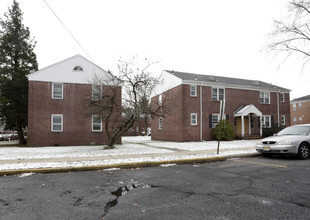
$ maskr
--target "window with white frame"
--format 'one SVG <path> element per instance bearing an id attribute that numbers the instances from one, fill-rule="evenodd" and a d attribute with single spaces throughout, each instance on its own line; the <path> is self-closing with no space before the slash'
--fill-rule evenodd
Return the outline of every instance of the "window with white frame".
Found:
<path id="1" fill-rule="evenodd" d="M 297 124 L 297 118 L 295 117 L 293 117 L 293 124 Z"/>
<path id="2" fill-rule="evenodd" d="M 220 118 L 220 114 L 212 114 L 212 128 L 215 128 L 216 127 L 218 123 Z"/>
<path id="3" fill-rule="evenodd" d="M 298 103 L 298 108 L 302 108 L 302 103 Z"/>
<path id="4" fill-rule="evenodd" d="M 102 97 L 102 85 L 92 85 L 92 100 L 95 101 L 99 101 Z"/>
<path id="5" fill-rule="evenodd" d="M 197 86 L 195 85 L 191 85 L 190 88 L 190 96 L 194 97 L 197 96 Z"/>
<path id="6" fill-rule="evenodd" d="M 285 115 L 281 115 L 281 125 L 285 125 Z"/>
<path id="7" fill-rule="evenodd" d="M 62 132 L 63 130 L 63 115 L 61 114 L 52 114 L 51 117 L 51 131 L 54 132 Z"/>
<path id="8" fill-rule="evenodd" d="M 162 130 L 162 117 L 159 117 L 158 128 L 160 130 Z"/>
<path id="9" fill-rule="evenodd" d="M 299 117 L 299 123 L 302 123 L 302 117 Z"/>
<path id="10" fill-rule="evenodd" d="M 260 96 L 260 103 L 266 104 L 270 104 L 270 93 L 268 92 L 260 92 L 259 98 Z"/>
<path id="11" fill-rule="evenodd" d="M 263 115 L 262 118 L 262 127 L 265 128 L 270 128 L 271 126 L 271 116 L 269 115 Z"/>
<path id="12" fill-rule="evenodd" d="M 212 114 L 211 119 L 212 128 L 215 128 L 220 120 L 220 114 Z M 222 116 L 222 120 L 225 120 L 226 119 L 226 115 L 224 113 Z"/>
<path id="13" fill-rule="evenodd" d="M 197 113 L 191 113 L 191 125 L 193 126 L 198 124 L 197 121 Z"/>
<path id="14" fill-rule="evenodd" d="M 55 99 L 63 99 L 63 83 L 52 83 L 52 98 Z"/>
<path id="15" fill-rule="evenodd" d="M 285 97 L 284 93 L 280 93 L 280 100 L 281 102 L 285 102 Z"/>
<path id="16" fill-rule="evenodd" d="M 224 100 L 225 96 L 225 90 L 222 88 L 212 88 L 212 100 Z"/>
<path id="17" fill-rule="evenodd" d="M 92 131 L 94 132 L 98 132 L 102 131 L 102 117 L 97 115 L 93 115 L 92 118 Z"/>
<path id="18" fill-rule="evenodd" d="M 162 104 L 162 95 L 159 95 L 158 100 L 158 105 L 161 106 Z"/>
<path id="19" fill-rule="evenodd" d="M 296 103 L 293 103 L 292 106 L 292 111 L 296 111 Z"/>

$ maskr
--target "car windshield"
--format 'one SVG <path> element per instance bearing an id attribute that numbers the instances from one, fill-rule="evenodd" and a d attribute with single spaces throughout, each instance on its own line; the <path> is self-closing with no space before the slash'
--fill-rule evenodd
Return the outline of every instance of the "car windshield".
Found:
<path id="1" fill-rule="evenodd" d="M 288 127 L 280 131 L 277 135 L 309 135 L 310 131 L 310 126 L 294 126 L 292 127 Z"/>

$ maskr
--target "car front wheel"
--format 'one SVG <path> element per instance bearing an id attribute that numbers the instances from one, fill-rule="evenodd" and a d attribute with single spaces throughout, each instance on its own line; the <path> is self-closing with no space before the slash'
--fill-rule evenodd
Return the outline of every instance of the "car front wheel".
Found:
<path id="1" fill-rule="evenodd" d="M 309 150 L 310 152 L 310 150 L 309 146 L 305 143 L 303 143 L 299 146 L 298 153 L 298 157 L 301 159 L 308 159 L 310 154 Z"/>

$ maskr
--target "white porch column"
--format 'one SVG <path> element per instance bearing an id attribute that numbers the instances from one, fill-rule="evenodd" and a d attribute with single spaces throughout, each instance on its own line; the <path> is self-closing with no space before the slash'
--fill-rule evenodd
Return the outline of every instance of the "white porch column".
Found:
<path id="1" fill-rule="evenodd" d="M 249 113 L 248 117 L 249 123 L 249 135 L 251 135 L 251 115 Z"/>
<path id="2" fill-rule="evenodd" d="M 244 137 L 244 117 L 242 114 L 241 119 L 241 136 Z"/>
<path id="3" fill-rule="evenodd" d="M 260 124 L 260 136 L 262 136 L 262 116 L 259 116 Z"/>

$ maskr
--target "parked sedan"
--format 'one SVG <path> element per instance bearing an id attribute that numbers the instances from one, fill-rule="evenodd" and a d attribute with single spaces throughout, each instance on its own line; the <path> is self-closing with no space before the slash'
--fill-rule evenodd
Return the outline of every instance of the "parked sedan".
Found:
<path id="1" fill-rule="evenodd" d="M 308 159 L 310 154 L 310 124 L 304 124 L 298 125 L 288 127 L 282 130 L 278 133 L 273 136 L 262 139 L 256 146 L 257 151 L 263 154 L 282 154 L 297 155 L 301 159 Z"/>

